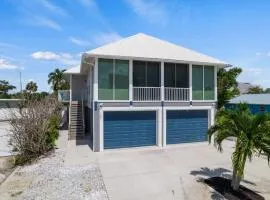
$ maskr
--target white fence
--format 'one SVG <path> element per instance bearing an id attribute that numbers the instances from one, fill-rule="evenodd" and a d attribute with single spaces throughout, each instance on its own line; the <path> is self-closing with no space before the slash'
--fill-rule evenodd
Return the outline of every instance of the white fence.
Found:
<path id="1" fill-rule="evenodd" d="M 136 101 L 160 101 L 161 99 L 161 88 L 159 87 L 133 87 L 133 100 Z"/>
<path id="2" fill-rule="evenodd" d="M 166 87 L 165 90 L 165 94 L 164 92 L 165 98 L 165 100 L 168 101 L 189 101 L 190 99 L 189 90 L 191 89 L 187 88 L 174 88 Z"/>

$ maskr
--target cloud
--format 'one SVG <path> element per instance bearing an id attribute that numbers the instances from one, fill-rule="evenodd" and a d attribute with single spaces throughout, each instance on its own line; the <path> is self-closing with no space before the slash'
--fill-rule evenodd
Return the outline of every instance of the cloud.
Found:
<path id="1" fill-rule="evenodd" d="M 101 33 L 95 36 L 94 39 L 94 43 L 97 45 L 102 45 L 116 41 L 122 39 L 122 36 L 117 33 L 113 32 L 108 32 L 110 33 Z"/>
<path id="2" fill-rule="evenodd" d="M 91 43 L 88 41 L 79 39 L 75 37 L 71 36 L 70 38 L 69 36 L 69 40 L 73 43 L 80 46 L 89 46 Z"/>
<path id="3" fill-rule="evenodd" d="M 31 57 L 36 60 L 53 61 L 57 61 L 63 64 L 71 65 L 78 64 L 80 61 L 74 58 L 75 56 L 72 55 L 68 53 L 57 53 L 49 51 L 38 51 L 31 54 Z"/>
<path id="4" fill-rule="evenodd" d="M 56 14 L 57 14 L 61 15 L 66 16 L 68 15 L 67 11 L 60 7 L 52 3 L 47 0 L 39 0 L 38 2 L 44 7 L 50 11 Z"/>
<path id="5" fill-rule="evenodd" d="M 56 22 L 50 19 L 38 16 L 34 16 L 36 17 L 33 17 L 32 21 L 30 22 L 32 25 L 39 26 L 47 27 L 55 30 L 60 31 L 62 30 L 62 27 Z"/>
<path id="6" fill-rule="evenodd" d="M 260 68 L 242 68 L 243 70 L 243 72 L 252 73 L 254 74 L 252 75 L 258 75 L 262 74 L 263 70 Z"/>
<path id="7" fill-rule="evenodd" d="M 167 22 L 167 16 L 168 14 L 165 8 L 160 2 L 151 0 L 126 0 L 126 1 L 128 4 L 133 10 L 137 15 L 145 19 L 151 23 L 166 24 Z"/>
<path id="8" fill-rule="evenodd" d="M 8 61 L 2 58 L 0 58 L 0 70 L 3 69 L 16 69 L 19 67 L 16 65 L 12 64 Z"/>
<path id="9" fill-rule="evenodd" d="M 270 52 L 268 52 L 267 55 L 268 56 L 270 57 Z"/>
<path id="10" fill-rule="evenodd" d="M 94 0 L 77 0 L 84 6 L 91 6 L 92 8 L 92 6 L 96 7 L 96 4 Z"/>
<path id="11" fill-rule="evenodd" d="M 260 52 L 255 52 L 257 53 L 254 55 L 259 56 L 262 54 Z"/>

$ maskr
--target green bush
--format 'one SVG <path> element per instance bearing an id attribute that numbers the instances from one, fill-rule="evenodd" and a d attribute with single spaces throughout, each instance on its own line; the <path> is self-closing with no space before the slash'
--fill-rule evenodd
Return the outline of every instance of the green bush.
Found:
<path id="1" fill-rule="evenodd" d="M 48 123 L 49 123 L 48 127 L 46 143 L 47 143 L 48 147 L 53 148 L 55 145 L 55 143 L 59 136 L 59 130 L 60 118 L 57 114 L 53 114 L 50 118 Z"/>

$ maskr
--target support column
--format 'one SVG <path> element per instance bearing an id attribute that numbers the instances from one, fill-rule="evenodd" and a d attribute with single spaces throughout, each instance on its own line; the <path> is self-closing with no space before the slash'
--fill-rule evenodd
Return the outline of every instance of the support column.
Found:
<path id="1" fill-rule="evenodd" d="M 217 101 L 217 74 L 218 68 L 216 65 L 214 68 L 214 82 L 215 96 L 215 101 Z"/>
<path id="2" fill-rule="evenodd" d="M 71 115 L 71 111 L 72 97 L 72 74 L 70 74 L 70 94 L 69 109 L 69 121 L 68 119 L 69 123 L 69 127 L 70 125 Z"/>
<path id="3" fill-rule="evenodd" d="M 100 108 L 99 113 L 99 134 L 100 132 L 99 137 L 99 148 L 100 146 L 99 150 L 101 153 L 104 149 L 104 130 L 103 126 L 104 128 L 103 122 L 104 124 L 104 113 L 102 108 Z"/>
<path id="4" fill-rule="evenodd" d="M 162 147 L 162 131 L 163 133 L 162 128 L 162 108 L 161 108 L 157 110 L 157 145 L 158 147 Z"/>
<path id="5" fill-rule="evenodd" d="M 162 146 L 165 147 L 166 147 L 166 142 L 167 144 L 166 139 L 167 130 L 166 132 L 167 129 L 166 127 L 167 125 L 167 111 L 164 107 L 163 109 L 163 121 L 162 119 L 163 128 L 162 132 L 163 132 L 162 136 L 163 140 Z"/>
<path id="6" fill-rule="evenodd" d="M 133 101 L 133 61 L 131 58 L 129 61 L 129 100 L 130 102 Z"/>
<path id="7" fill-rule="evenodd" d="M 97 101 L 98 101 L 98 58 L 95 58 L 94 71 L 94 85 L 93 90 L 94 88 L 93 95 L 94 102 Z"/>
<path id="8" fill-rule="evenodd" d="M 189 101 L 193 102 L 192 101 L 192 64 L 189 64 Z"/>
<path id="9" fill-rule="evenodd" d="M 164 61 L 162 61 L 161 64 L 161 101 L 164 101 L 165 97 L 164 99 Z"/>

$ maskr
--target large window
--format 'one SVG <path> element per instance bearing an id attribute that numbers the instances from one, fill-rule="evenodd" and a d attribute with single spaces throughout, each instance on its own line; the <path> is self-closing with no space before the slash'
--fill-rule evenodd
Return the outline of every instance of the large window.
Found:
<path id="1" fill-rule="evenodd" d="M 165 87 L 182 88 L 188 88 L 189 86 L 189 74 L 188 65 L 186 64 L 179 64 L 169 63 L 165 63 L 164 66 L 164 85 Z"/>
<path id="2" fill-rule="evenodd" d="M 215 93 L 214 80 L 215 76 L 214 75 L 214 67 L 212 66 L 207 66 L 193 65 L 192 68 L 192 95 L 193 100 L 214 100 L 215 98 Z"/>
<path id="3" fill-rule="evenodd" d="M 133 64 L 133 86 L 136 87 L 160 87 L 160 63 L 156 62 L 148 62 L 138 61 L 134 61 Z"/>
<path id="4" fill-rule="evenodd" d="M 99 100 L 128 100 L 129 96 L 129 61 L 123 60 L 103 59 L 99 59 L 98 62 L 98 87 L 99 85 L 98 92 Z"/>

